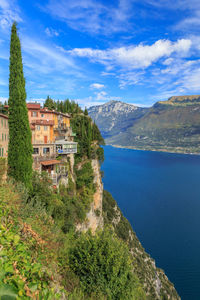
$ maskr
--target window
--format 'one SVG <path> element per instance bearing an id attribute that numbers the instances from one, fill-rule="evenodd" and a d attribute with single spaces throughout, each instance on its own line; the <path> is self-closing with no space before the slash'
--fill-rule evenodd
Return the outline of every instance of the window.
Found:
<path id="1" fill-rule="evenodd" d="M 4 154 L 4 148 L 2 148 L 2 158 Z"/>
<path id="2" fill-rule="evenodd" d="M 43 148 L 43 154 L 51 153 L 50 152 L 50 148 Z"/>
<path id="3" fill-rule="evenodd" d="M 3 126 L 3 120 L 2 118 L 1 122 L 2 128 Z"/>
<path id="4" fill-rule="evenodd" d="M 7 127 L 6 124 L 7 126 L 7 121 L 5 119 L 4 123 L 5 129 Z"/>
<path id="5" fill-rule="evenodd" d="M 48 127 L 46 126 L 44 126 L 44 131 L 47 131 L 48 129 Z"/>
<path id="6" fill-rule="evenodd" d="M 44 116 L 44 114 L 41 114 L 42 119 Z"/>
<path id="7" fill-rule="evenodd" d="M 4 134 L 2 132 L 2 142 L 4 139 Z"/>
<path id="8" fill-rule="evenodd" d="M 33 111 L 32 114 L 33 117 L 37 117 L 37 112 Z"/>
<path id="9" fill-rule="evenodd" d="M 36 130 L 40 131 L 38 130 L 40 130 L 40 126 L 38 124 L 36 127 Z"/>
<path id="10" fill-rule="evenodd" d="M 33 148 L 33 154 L 39 154 L 39 148 Z"/>

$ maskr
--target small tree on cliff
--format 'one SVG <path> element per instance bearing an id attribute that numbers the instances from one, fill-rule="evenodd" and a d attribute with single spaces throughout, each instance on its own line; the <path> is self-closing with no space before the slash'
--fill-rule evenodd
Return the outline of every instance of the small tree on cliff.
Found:
<path id="1" fill-rule="evenodd" d="M 26 104 L 25 77 L 24 79 L 23 69 L 20 40 L 18 36 L 17 31 L 16 23 L 13 23 L 11 31 L 10 54 L 10 65 L 9 88 L 9 135 L 8 158 L 8 174 L 15 179 L 24 183 L 26 187 L 31 188 L 32 170 L 32 153 L 31 132 L 29 124 L 27 107 Z"/>

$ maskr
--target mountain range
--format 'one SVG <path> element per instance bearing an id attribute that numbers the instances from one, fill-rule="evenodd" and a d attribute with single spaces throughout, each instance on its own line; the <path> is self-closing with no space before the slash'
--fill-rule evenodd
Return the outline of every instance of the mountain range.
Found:
<path id="1" fill-rule="evenodd" d="M 165 101 L 156 102 L 151 108 L 143 108 L 135 106 L 131 104 L 127 104 L 120 101 L 111 101 L 99 106 L 94 106 L 88 109 L 89 114 L 99 127 L 104 137 L 107 144 L 115 146 L 137 149 L 186 153 L 200 153 L 200 95 L 194 95 L 192 96 L 174 96 Z"/>

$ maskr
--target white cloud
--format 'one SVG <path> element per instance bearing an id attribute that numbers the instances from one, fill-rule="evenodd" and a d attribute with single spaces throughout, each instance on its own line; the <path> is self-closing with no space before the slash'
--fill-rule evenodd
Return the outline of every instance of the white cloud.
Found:
<path id="1" fill-rule="evenodd" d="M 161 15 L 166 9 L 169 10 L 176 11 L 177 15 L 178 15 L 179 11 L 181 14 L 179 18 L 178 17 L 178 21 L 174 26 L 173 24 L 173 29 L 186 32 L 189 31 L 195 32 L 193 31 L 199 32 L 200 18 L 200 1 L 198 0 L 167 0 L 169 1 L 163 0 L 143 0 L 151 6 L 153 6 L 156 8 L 160 9 Z"/>
<path id="2" fill-rule="evenodd" d="M 5 100 L 7 102 L 8 101 L 8 97 L 0 97 L 0 103 L 5 103 Z"/>
<path id="3" fill-rule="evenodd" d="M 81 31 L 88 32 L 92 34 L 106 34 L 114 32 L 123 31 L 127 31 L 129 25 L 129 21 L 132 16 L 132 1 L 126 0 L 119 0 L 117 4 L 113 5 L 112 2 L 105 5 L 99 1 L 93 0 L 78 0 L 74 1 L 68 0 L 60 0 L 59 2 L 56 0 L 49 0 L 48 4 L 41 9 L 46 12 L 50 13 L 54 17 L 65 22 L 72 28 L 76 30 Z"/>
<path id="4" fill-rule="evenodd" d="M 105 101 L 101 102 L 103 101 L 97 101 L 93 98 L 90 95 L 89 97 L 78 99 L 74 99 L 74 101 L 78 103 L 83 109 L 86 107 L 88 108 L 92 106 L 99 105 L 103 104 L 104 102 Z"/>
<path id="5" fill-rule="evenodd" d="M 188 39 L 180 39 L 174 43 L 169 40 L 157 40 L 154 44 L 150 45 L 138 44 L 140 45 L 134 46 L 122 47 L 118 48 L 103 50 L 88 48 L 76 48 L 68 52 L 73 56 L 86 57 L 92 61 L 106 65 L 107 69 L 111 69 L 115 66 L 119 66 L 127 69 L 131 69 L 146 68 L 156 62 L 161 58 L 165 57 L 169 57 L 173 54 L 177 54 L 181 56 L 187 55 L 189 50 L 191 46 L 191 41 Z"/>
<path id="6" fill-rule="evenodd" d="M 95 93 L 96 95 L 96 99 L 97 101 L 102 100 L 106 100 L 108 98 L 107 93 L 108 92 L 102 91 L 101 92 L 97 92 Z"/>
<path id="7" fill-rule="evenodd" d="M 105 88 L 105 85 L 104 84 L 94 83 L 90 85 L 90 88 L 93 89 L 100 89 Z"/>
<path id="8" fill-rule="evenodd" d="M 145 72 L 143 71 L 134 72 L 136 71 L 132 72 L 128 72 L 122 73 L 118 76 L 119 80 L 119 85 L 120 89 L 124 89 L 127 85 L 140 85 L 144 83 L 145 77 Z"/>
<path id="9" fill-rule="evenodd" d="M 18 22 L 22 22 L 22 20 L 20 16 L 20 11 L 16 3 L 16 1 L 12 0 L 0 0 L 0 25 L 1 29 L 6 30 L 4 29 L 9 29 L 11 25 L 14 21 Z"/>
<path id="10" fill-rule="evenodd" d="M 45 33 L 50 37 L 52 37 L 57 36 L 55 37 L 59 36 L 59 32 L 54 29 L 48 27 L 45 29 Z"/>

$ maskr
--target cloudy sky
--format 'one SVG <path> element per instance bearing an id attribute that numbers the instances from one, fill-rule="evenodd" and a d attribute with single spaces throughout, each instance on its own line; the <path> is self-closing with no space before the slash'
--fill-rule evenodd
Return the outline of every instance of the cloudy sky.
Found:
<path id="1" fill-rule="evenodd" d="M 143 106 L 148 106 L 159 100 L 163 100 L 173 95 L 200 94 L 200 0 L 115 0 L 111 1 L 89 0 L 0 0 L 0 99 L 4 101 L 8 96 L 9 54 L 10 28 L 13 21 L 17 21 L 22 47 L 24 70 L 26 80 L 27 100 L 40 99 L 45 99 L 47 95 L 60 100 L 68 98 L 77 100 L 82 106 L 101 104 L 110 100 L 119 100 Z"/>

